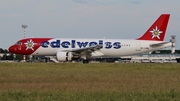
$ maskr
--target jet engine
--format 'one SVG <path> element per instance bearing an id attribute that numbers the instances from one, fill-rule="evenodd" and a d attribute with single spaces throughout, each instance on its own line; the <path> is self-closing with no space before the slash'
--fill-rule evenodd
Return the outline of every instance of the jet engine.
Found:
<path id="1" fill-rule="evenodd" d="M 72 60 L 72 52 L 58 52 L 56 54 L 58 62 L 59 61 L 63 61 L 61 62 L 70 61 Z"/>

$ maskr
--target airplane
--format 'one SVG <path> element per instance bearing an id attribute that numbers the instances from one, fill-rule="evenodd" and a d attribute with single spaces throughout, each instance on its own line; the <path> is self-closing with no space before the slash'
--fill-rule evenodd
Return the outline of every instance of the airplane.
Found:
<path id="1" fill-rule="evenodd" d="M 23 55 L 38 56 L 56 56 L 57 61 L 65 62 L 68 61 L 72 61 L 72 60 L 81 58 L 83 59 L 83 63 L 89 63 L 89 58 L 94 57 L 117 57 L 126 56 L 144 53 L 153 51 L 161 49 L 168 47 L 170 47 L 174 44 L 171 42 L 164 41 L 164 38 L 166 33 L 166 29 L 168 25 L 170 14 L 162 14 L 151 26 L 142 36 L 136 39 L 104 39 L 106 38 L 99 39 L 95 39 L 75 38 L 25 38 L 18 41 L 13 45 L 8 48 L 11 53 Z"/>

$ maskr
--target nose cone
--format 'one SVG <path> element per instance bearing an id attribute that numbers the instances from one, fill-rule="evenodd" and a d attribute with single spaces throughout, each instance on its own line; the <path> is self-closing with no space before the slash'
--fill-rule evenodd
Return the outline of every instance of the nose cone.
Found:
<path id="1" fill-rule="evenodd" d="M 8 50 L 10 51 L 8 52 L 15 53 L 16 51 L 16 49 L 14 45 L 12 46 L 10 46 Z"/>

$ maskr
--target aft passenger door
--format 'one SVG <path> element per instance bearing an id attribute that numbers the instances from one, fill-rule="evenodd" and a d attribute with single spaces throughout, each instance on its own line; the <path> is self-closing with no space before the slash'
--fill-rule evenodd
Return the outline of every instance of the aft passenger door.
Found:
<path id="1" fill-rule="evenodd" d="M 137 41 L 136 44 L 136 51 L 141 51 L 141 42 Z"/>

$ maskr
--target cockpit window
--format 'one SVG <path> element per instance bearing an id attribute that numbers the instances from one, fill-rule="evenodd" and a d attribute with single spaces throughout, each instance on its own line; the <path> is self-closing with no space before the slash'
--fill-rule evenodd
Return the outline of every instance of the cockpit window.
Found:
<path id="1" fill-rule="evenodd" d="M 14 44 L 18 45 L 22 45 L 22 42 L 19 42 L 19 41 Z"/>

